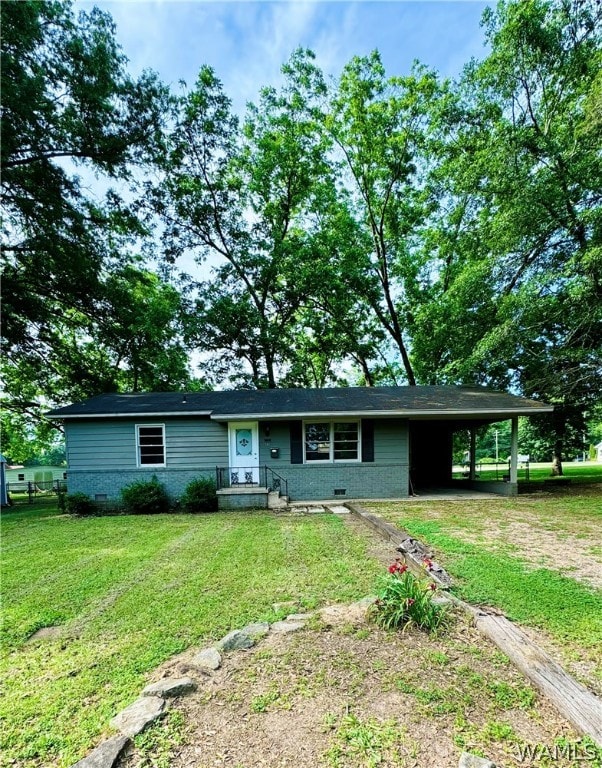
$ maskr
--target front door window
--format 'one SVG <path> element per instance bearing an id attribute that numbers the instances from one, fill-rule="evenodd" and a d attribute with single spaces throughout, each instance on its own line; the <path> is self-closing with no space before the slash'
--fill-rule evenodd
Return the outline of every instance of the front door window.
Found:
<path id="1" fill-rule="evenodd" d="M 249 422 L 247 423 L 233 423 L 229 424 L 230 444 L 230 482 L 231 486 L 242 485 L 258 485 L 259 479 L 258 422 Z"/>

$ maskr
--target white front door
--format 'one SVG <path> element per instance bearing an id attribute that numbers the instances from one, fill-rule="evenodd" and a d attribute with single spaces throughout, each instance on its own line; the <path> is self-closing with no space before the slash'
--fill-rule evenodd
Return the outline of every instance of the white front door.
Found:
<path id="1" fill-rule="evenodd" d="M 230 466 L 230 482 L 231 486 L 259 483 L 259 459 L 258 422 L 231 422 L 229 426 Z"/>

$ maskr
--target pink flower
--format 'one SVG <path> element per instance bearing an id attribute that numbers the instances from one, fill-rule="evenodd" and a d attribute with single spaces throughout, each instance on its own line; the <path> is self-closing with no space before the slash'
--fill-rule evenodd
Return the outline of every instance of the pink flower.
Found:
<path id="1" fill-rule="evenodd" d="M 397 562 L 389 566 L 388 570 L 390 574 L 400 574 L 400 575 L 404 573 L 408 570 L 408 566 L 405 564 L 401 564 Z"/>
<path id="2" fill-rule="evenodd" d="M 437 590 L 437 586 L 435 583 L 431 583 L 428 585 L 430 590 L 435 591 Z"/>
<path id="3" fill-rule="evenodd" d="M 408 607 L 412 606 L 415 602 L 415 599 L 411 598 L 409 598 L 408 597 L 407 602 Z"/>
<path id="4" fill-rule="evenodd" d="M 427 570 L 431 570 L 433 567 L 433 563 L 430 559 L 426 558 L 423 560 L 423 564 L 424 566 Z"/>

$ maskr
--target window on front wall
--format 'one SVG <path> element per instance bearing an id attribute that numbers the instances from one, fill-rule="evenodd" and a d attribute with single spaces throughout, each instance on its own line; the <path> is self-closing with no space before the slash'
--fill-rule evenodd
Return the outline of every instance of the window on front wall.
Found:
<path id="1" fill-rule="evenodd" d="M 358 461 L 360 457 L 359 452 L 359 423 L 355 421 L 345 422 L 306 422 L 304 426 L 305 446 L 305 462 L 328 461 Z"/>
<path id="2" fill-rule="evenodd" d="M 138 462 L 139 466 L 165 466 L 165 446 L 164 425 L 145 425 L 143 426 L 137 426 L 137 442 Z"/>

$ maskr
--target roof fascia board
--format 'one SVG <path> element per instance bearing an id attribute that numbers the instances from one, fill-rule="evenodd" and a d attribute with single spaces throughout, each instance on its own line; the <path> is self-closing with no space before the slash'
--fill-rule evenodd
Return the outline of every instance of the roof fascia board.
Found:
<path id="1" fill-rule="evenodd" d="M 185 416 L 211 416 L 211 411 L 206 410 L 204 411 L 198 411 L 172 412 L 168 411 L 150 412 L 131 412 L 133 413 L 122 412 L 82 414 L 73 414 L 55 415 L 45 414 L 49 418 L 64 420 L 81 419 L 121 418 L 149 418 Z"/>
<path id="2" fill-rule="evenodd" d="M 469 416 L 476 418 L 491 417 L 509 418 L 520 415 L 534 415 L 540 413 L 549 413 L 553 411 L 553 406 L 539 406 L 508 409 L 468 410 L 444 409 L 414 410 L 415 409 L 342 411 L 275 412 L 269 413 L 235 413 L 231 414 L 213 413 L 209 416 L 212 420 L 227 421 L 256 419 L 261 420 L 272 420 L 296 418 L 300 419 L 309 417 L 316 418 L 358 417 L 385 416 L 401 416 L 405 418 L 448 416 L 452 417 Z"/>
<path id="3" fill-rule="evenodd" d="M 498 417 L 502 419 L 523 415 L 531 416 L 536 414 L 553 412 L 554 406 L 542 405 L 538 406 L 506 409 L 396 409 L 341 411 L 334 410 L 320 411 L 284 411 L 260 413 L 249 412 L 235 413 L 216 413 L 208 410 L 134 412 L 120 412 L 88 413 L 45 415 L 49 418 L 63 420 L 117 418 L 200 417 L 209 417 L 213 420 L 222 421 L 261 420 L 279 420 L 311 418 L 374 417 L 389 417 L 393 416 L 406 418 L 469 417 L 474 419 Z"/>

